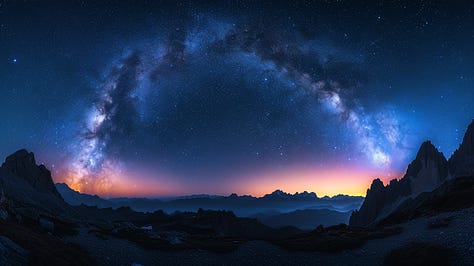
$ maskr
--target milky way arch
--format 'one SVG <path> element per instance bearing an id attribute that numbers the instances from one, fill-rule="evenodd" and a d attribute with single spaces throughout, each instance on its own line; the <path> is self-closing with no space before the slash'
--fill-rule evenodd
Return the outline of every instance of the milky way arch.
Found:
<path id="1" fill-rule="evenodd" d="M 171 72 L 179 72 L 192 62 L 192 58 L 209 54 L 216 56 L 232 54 L 246 55 L 252 63 L 267 69 L 292 84 L 309 97 L 314 98 L 313 104 L 335 118 L 335 122 L 342 125 L 349 132 L 356 147 L 375 168 L 388 169 L 392 162 L 392 154 L 403 157 L 404 153 L 401 143 L 403 139 L 396 117 L 389 113 L 379 116 L 366 114 L 362 105 L 352 99 L 351 90 L 360 89 L 363 84 L 364 75 L 358 66 L 359 61 L 336 52 L 329 51 L 314 40 L 305 40 L 293 33 L 270 31 L 268 25 L 244 25 L 238 26 L 230 23 L 208 23 L 172 34 L 154 44 L 144 47 L 133 47 L 114 63 L 105 76 L 104 82 L 97 86 L 98 94 L 93 106 L 87 113 L 84 130 L 73 145 L 76 155 L 71 158 L 71 177 L 69 181 L 75 188 L 84 188 L 88 186 L 98 186 L 104 189 L 110 188 L 113 176 L 121 164 L 117 158 L 124 146 L 133 145 L 135 133 L 145 121 L 146 112 L 142 108 L 152 99 L 150 92 Z"/>

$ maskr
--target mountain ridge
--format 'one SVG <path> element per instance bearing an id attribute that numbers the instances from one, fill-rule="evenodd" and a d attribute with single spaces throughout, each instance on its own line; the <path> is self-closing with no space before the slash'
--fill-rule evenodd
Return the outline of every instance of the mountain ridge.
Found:
<path id="1" fill-rule="evenodd" d="M 242 194 L 232 193 L 227 196 L 225 195 L 203 194 L 195 194 L 178 196 L 162 197 L 116 197 L 104 198 L 96 194 L 92 194 L 84 193 L 77 191 L 73 189 L 66 183 L 62 182 L 54 183 L 57 187 L 63 187 L 67 186 L 68 189 L 80 194 L 89 196 L 98 197 L 105 200 L 128 199 L 143 199 L 165 201 L 177 200 L 198 199 L 205 199 L 228 198 L 251 198 L 255 199 L 270 198 L 293 199 L 311 199 L 315 198 L 320 199 L 334 199 L 357 198 L 364 198 L 363 196 L 355 195 L 339 194 L 331 196 L 326 195 L 322 197 L 318 197 L 316 193 L 307 191 L 291 193 L 278 189 L 270 193 L 265 194 L 262 196 L 254 196 L 246 194 Z"/>
<path id="2" fill-rule="evenodd" d="M 454 152 L 448 160 L 450 173 L 453 177 L 474 175 L 474 118 L 471 123 L 468 127 L 465 133 L 462 141 L 459 147 Z"/>
<path id="3" fill-rule="evenodd" d="M 356 196 L 338 195 L 331 197 L 326 197 L 318 198 L 315 193 L 306 192 L 290 194 L 280 190 L 260 197 L 255 197 L 247 195 L 240 196 L 234 193 L 227 196 L 221 196 L 209 197 L 206 195 L 200 195 L 200 197 L 180 197 L 170 200 L 143 198 L 124 198 L 126 197 L 105 199 L 99 197 L 81 193 L 73 190 L 66 185 L 67 184 L 55 184 L 67 202 L 72 205 L 79 205 L 84 204 L 90 206 L 96 206 L 102 208 L 116 208 L 124 206 L 128 206 L 137 211 L 143 211 L 148 212 L 161 209 L 169 213 L 176 211 L 194 211 L 200 208 L 215 210 L 233 210 L 237 215 L 244 216 L 251 216 L 257 213 L 278 211 L 279 213 L 295 211 L 299 209 L 329 209 L 334 211 L 343 212 L 351 211 L 359 207 L 364 197 Z"/>
<path id="4" fill-rule="evenodd" d="M 400 204 L 408 199 L 413 198 L 424 192 L 431 192 L 448 180 L 454 178 L 464 175 L 474 175 L 474 119 L 467 129 L 462 142 L 459 147 L 451 156 L 448 161 L 444 156 L 430 141 L 423 142 L 419 149 L 415 159 L 408 166 L 405 175 L 399 180 L 393 179 L 385 186 L 380 179 L 374 179 L 359 210 L 354 211 L 351 215 L 349 222 L 350 225 L 367 226 L 377 222 L 387 216 L 397 208 Z"/>
<path id="5" fill-rule="evenodd" d="M 10 200 L 12 205 L 22 205 L 27 206 L 21 209 L 22 215 L 30 217 L 38 217 L 42 215 L 55 216 L 68 215 L 71 210 L 58 191 L 52 180 L 51 173 L 44 165 L 37 165 L 34 154 L 23 149 L 21 149 L 6 158 L 0 169 L 0 186 L 6 198 Z"/>

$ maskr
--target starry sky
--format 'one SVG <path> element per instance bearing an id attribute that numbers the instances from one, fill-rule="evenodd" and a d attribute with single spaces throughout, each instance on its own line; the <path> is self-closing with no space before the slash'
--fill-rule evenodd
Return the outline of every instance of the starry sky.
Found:
<path id="1" fill-rule="evenodd" d="M 20 2 L 0 1 L 0 154 L 2 158 L 20 148 L 26 148 L 34 152 L 38 161 L 51 169 L 55 182 L 65 182 L 77 190 L 108 196 L 166 196 L 203 193 L 226 194 L 234 192 L 259 196 L 277 189 L 293 192 L 307 190 L 322 195 L 349 194 L 362 196 L 373 178 L 380 177 L 384 180 L 401 177 L 423 141 L 429 138 L 448 158 L 458 146 L 468 124 L 474 116 L 474 3 L 470 1 L 452 1 L 444 3 L 429 1 L 339 1 L 298 1 L 278 4 L 271 1 L 217 1 L 213 3 L 178 1 L 58 1 Z"/>

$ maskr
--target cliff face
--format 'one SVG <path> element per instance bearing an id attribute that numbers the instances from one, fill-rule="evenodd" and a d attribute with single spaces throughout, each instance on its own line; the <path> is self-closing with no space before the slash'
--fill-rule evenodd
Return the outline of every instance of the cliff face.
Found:
<path id="1" fill-rule="evenodd" d="M 465 134 L 462 142 L 458 149 L 455 151 L 449 160 L 449 170 L 452 177 L 473 176 L 474 174 L 474 119 L 469 126 Z"/>
<path id="2" fill-rule="evenodd" d="M 389 185 L 384 186 L 380 179 L 375 179 L 372 183 L 371 187 L 367 190 L 367 195 L 361 207 L 358 211 L 354 211 L 351 215 L 349 223 L 350 225 L 361 226 L 365 226 L 370 224 L 378 219 L 391 209 L 395 207 L 399 200 L 411 194 L 410 184 L 409 184 L 408 180 L 391 180 Z"/>
<path id="3" fill-rule="evenodd" d="M 0 175 L 14 179 L 20 179 L 24 181 L 29 185 L 35 189 L 40 192 L 50 193 L 58 198 L 62 199 L 53 182 L 50 171 L 46 169 L 45 165 L 36 165 L 34 154 L 23 149 L 22 149 L 7 157 L 0 169 Z"/>
<path id="4" fill-rule="evenodd" d="M 392 180 L 389 185 L 383 186 L 382 182 L 378 179 L 374 180 L 371 187 L 367 192 L 367 195 L 360 210 L 352 213 L 350 220 L 350 225 L 367 226 L 383 218 L 396 208 L 401 201 L 409 197 L 412 198 L 423 192 L 430 192 L 436 189 L 449 178 L 457 178 L 461 177 L 474 176 L 474 119 L 468 127 L 461 144 L 448 161 L 429 141 L 422 144 L 414 161 L 408 166 L 406 174 L 400 181 Z"/>
<path id="5" fill-rule="evenodd" d="M 418 152 L 416 159 L 408 166 L 406 174 L 402 179 L 408 179 L 410 184 L 411 195 L 416 195 L 422 192 L 431 191 L 438 187 L 438 186 L 445 181 L 448 176 L 448 163 L 444 155 L 440 152 L 428 141 L 423 143 Z"/>
<path id="6" fill-rule="evenodd" d="M 380 179 L 374 179 L 369 189 L 367 190 L 366 197 L 360 209 L 352 213 L 349 223 L 352 225 L 363 225 L 367 224 L 371 221 L 375 220 L 377 216 L 381 211 L 385 204 L 386 190 L 383 183 Z"/>
<path id="7" fill-rule="evenodd" d="M 405 176 L 399 180 L 393 180 L 385 187 L 380 179 L 374 180 L 361 207 L 358 211 L 353 212 L 350 218 L 350 225 L 363 226 L 367 226 L 389 214 L 391 210 L 395 209 L 402 200 L 406 198 L 415 196 L 422 192 L 431 191 L 436 188 L 445 181 L 448 176 L 448 163 L 444 155 L 437 150 L 429 141 L 422 143 L 415 159 L 408 167 Z"/>
<path id="8" fill-rule="evenodd" d="M 23 206 L 22 210 L 26 211 L 28 216 L 33 217 L 44 214 L 60 214 L 65 213 L 69 206 L 64 201 L 53 183 L 50 171 L 43 165 L 37 165 L 35 159 L 34 154 L 24 150 L 20 150 L 7 157 L 5 161 L 0 168 L 0 189 L 6 198 L 18 205 Z"/>

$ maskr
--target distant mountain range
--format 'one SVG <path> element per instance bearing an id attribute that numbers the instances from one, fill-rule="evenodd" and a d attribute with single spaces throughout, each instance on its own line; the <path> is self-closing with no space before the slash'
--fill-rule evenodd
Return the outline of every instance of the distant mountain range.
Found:
<path id="1" fill-rule="evenodd" d="M 290 225 L 302 228 L 311 228 L 321 224 L 326 225 L 342 223 L 347 223 L 352 210 L 359 209 L 364 197 L 356 196 L 339 195 L 332 197 L 326 197 L 318 198 L 315 192 L 306 192 L 291 194 L 278 190 L 260 197 L 255 197 L 246 195 L 242 196 L 235 194 L 224 196 L 197 195 L 180 197 L 168 200 L 141 198 L 119 198 L 103 199 L 96 195 L 83 194 L 73 190 L 63 183 L 59 183 L 55 186 L 66 202 L 74 206 L 81 205 L 96 206 L 102 208 L 115 208 L 127 206 L 137 211 L 150 212 L 162 210 L 168 213 L 178 212 L 194 212 L 200 208 L 208 210 L 229 210 L 242 217 L 255 217 L 265 224 L 272 226 L 285 226 Z M 302 212 L 311 216 L 311 220 L 303 219 Z"/>

